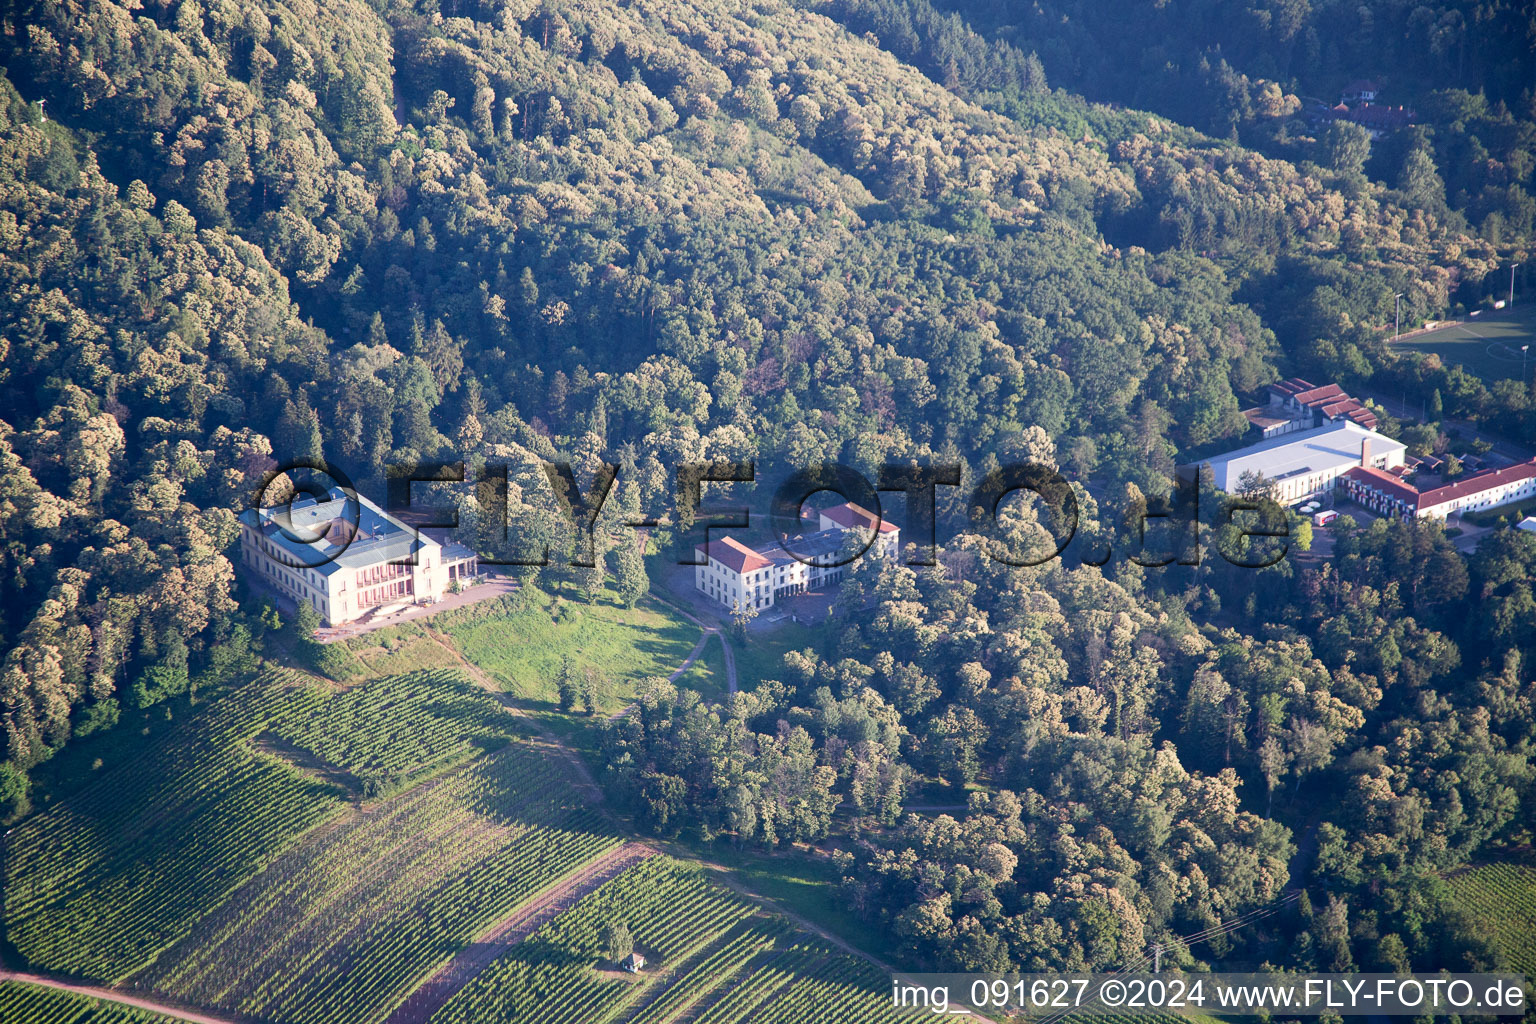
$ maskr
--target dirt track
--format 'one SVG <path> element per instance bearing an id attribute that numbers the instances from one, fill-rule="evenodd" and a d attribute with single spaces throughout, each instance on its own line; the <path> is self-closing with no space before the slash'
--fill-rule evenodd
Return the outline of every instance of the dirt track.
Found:
<path id="1" fill-rule="evenodd" d="M 402 1002 L 386 1020 L 384 1024 L 424 1024 L 456 994 L 464 988 L 496 958 L 602 885 L 635 864 L 656 855 L 659 851 L 645 843 L 631 842 L 610 851 L 522 905 L 477 938 Z"/>
<path id="2" fill-rule="evenodd" d="M 119 991 L 64 980 L 45 975 L 0 969 L 0 981 L 17 981 L 91 997 L 105 1001 L 134 1007 L 195 1024 L 242 1024 L 235 1019 L 216 1017 L 149 999 L 141 998 Z"/>

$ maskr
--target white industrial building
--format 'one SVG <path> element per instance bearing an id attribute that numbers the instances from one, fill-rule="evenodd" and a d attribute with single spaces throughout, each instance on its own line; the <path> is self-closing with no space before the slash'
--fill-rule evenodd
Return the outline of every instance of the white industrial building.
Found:
<path id="1" fill-rule="evenodd" d="M 1283 434 L 1207 460 L 1202 464 L 1211 468 L 1215 486 L 1225 493 L 1241 493 L 1246 473 L 1271 483 L 1276 499 L 1287 504 L 1332 492 L 1339 478 L 1350 469 L 1364 466 L 1388 471 L 1405 463 L 1406 447 L 1401 443 L 1348 419 L 1331 422 L 1315 429 Z"/>
<path id="2" fill-rule="evenodd" d="M 469 581 L 479 572 L 476 553 L 460 544 L 442 545 L 399 521 L 360 495 L 350 498 L 337 490 L 324 503 L 303 495 L 291 504 L 247 510 L 240 514 L 242 561 L 265 585 L 295 600 L 311 605 L 329 626 L 355 621 L 375 612 L 440 601 L 454 581 Z"/>

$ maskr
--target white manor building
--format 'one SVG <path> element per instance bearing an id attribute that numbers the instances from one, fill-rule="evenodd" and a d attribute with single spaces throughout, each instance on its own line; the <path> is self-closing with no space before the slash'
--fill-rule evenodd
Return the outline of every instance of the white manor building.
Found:
<path id="1" fill-rule="evenodd" d="M 708 562 L 695 566 L 695 588 L 729 609 L 744 608 L 766 609 L 778 599 L 839 583 L 851 565 L 824 565 L 817 562 L 836 560 L 837 553 L 854 540 L 849 531 L 875 531 L 875 537 L 862 557 L 873 555 L 894 560 L 900 549 L 900 529 L 851 501 L 819 512 L 817 531 L 790 539 L 790 546 L 811 563 L 796 559 L 775 542 L 755 550 L 729 536 L 695 548 L 696 556 Z"/>
<path id="2" fill-rule="evenodd" d="M 442 545 L 399 521 L 360 495 L 354 500 L 334 490 L 329 501 L 317 503 L 312 497 L 302 496 L 289 505 L 247 510 L 240 514 L 242 562 L 267 586 L 297 602 L 309 603 L 329 626 L 355 621 L 379 610 L 387 611 L 439 601 L 455 581 L 467 582 L 478 574 L 478 558 L 472 550 L 459 544 Z"/>

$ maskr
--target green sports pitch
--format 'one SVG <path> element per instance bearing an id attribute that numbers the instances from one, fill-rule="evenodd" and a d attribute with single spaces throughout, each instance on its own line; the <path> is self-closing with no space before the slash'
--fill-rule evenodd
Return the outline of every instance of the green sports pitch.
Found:
<path id="1" fill-rule="evenodd" d="M 1489 384 L 1498 381 L 1518 381 L 1521 377 L 1522 358 L 1528 357 L 1527 367 L 1536 368 L 1536 302 L 1529 302 L 1523 306 L 1482 315 L 1394 342 L 1393 347 L 1415 352 L 1434 353 L 1446 364 L 1459 364 Z M 1520 345 L 1530 345 L 1530 352 L 1522 354 Z"/>
<path id="2" fill-rule="evenodd" d="M 1465 319 L 1457 324 L 1418 334 L 1394 343 L 1394 348 L 1438 355 L 1444 364 L 1459 364 L 1489 384 L 1505 379 L 1521 379 L 1523 355 L 1529 357 L 1528 367 L 1536 367 L 1536 301 L 1511 310 L 1483 314 L 1475 318 Z M 1521 353 L 1524 345 L 1531 345 L 1529 353 Z"/>

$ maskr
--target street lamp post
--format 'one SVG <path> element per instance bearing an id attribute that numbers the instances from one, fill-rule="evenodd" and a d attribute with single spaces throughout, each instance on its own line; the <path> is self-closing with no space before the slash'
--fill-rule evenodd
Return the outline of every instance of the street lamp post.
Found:
<path id="1" fill-rule="evenodd" d="M 1522 346 L 1522 384 L 1527 384 L 1529 379 L 1527 371 L 1528 352 L 1531 345 L 1527 344 Z"/>
<path id="2" fill-rule="evenodd" d="M 1401 299 L 1404 293 L 1398 293 L 1395 295 L 1396 305 L 1395 326 L 1394 341 L 1400 336 L 1401 304 Z"/>

